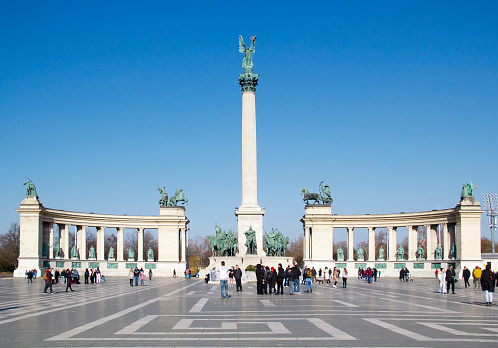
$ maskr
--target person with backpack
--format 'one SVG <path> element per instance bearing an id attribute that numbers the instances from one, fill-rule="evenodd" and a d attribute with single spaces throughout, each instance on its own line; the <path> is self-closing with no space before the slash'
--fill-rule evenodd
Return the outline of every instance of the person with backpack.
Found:
<path id="1" fill-rule="evenodd" d="M 293 268 L 294 276 L 294 292 L 300 292 L 300 287 L 299 282 L 301 274 L 300 268 L 299 267 L 297 261 L 295 261 L 294 264 L 294 270 Z"/>
<path id="2" fill-rule="evenodd" d="M 45 282 L 44 290 L 43 293 L 47 293 L 48 288 L 50 288 L 50 293 L 54 293 L 52 287 L 52 274 L 49 267 L 43 275 L 43 279 Z"/>
<path id="3" fill-rule="evenodd" d="M 306 291 L 304 292 L 308 293 L 312 292 L 312 283 L 313 271 L 310 269 L 306 267 L 303 271 L 303 280 L 305 281 L 306 285 Z"/>

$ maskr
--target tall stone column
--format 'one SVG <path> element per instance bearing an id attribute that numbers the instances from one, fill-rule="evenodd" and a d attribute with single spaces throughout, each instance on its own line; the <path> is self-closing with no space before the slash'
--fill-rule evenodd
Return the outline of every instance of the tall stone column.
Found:
<path id="1" fill-rule="evenodd" d="M 119 261 L 124 261 L 124 228 L 120 228 L 117 228 L 117 256 L 116 260 Z"/>
<path id="2" fill-rule="evenodd" d="M 97 255 L 96 255 L 98 260 L 105 260 L 104 249 L 105 242 L 104 238 L 105 234 L 105 227 L 97 227 Z"/>
<path id="3" fill-rule="evenodd" d="M 407 260 L 412 261 L 416 259 L 416 253 L 418 248 L 417 243 L 417 232 L 416 227 L 412 226 L 407 226 L 408 228 L 408 256 Z"/>
<path id="4" fill-rule="evenodd" d="M 77 248 L 79 255 L 79 259 L 82 260 L 86 260 L 86 226 L 77 226 Z"/>
<path id="5" fill-rule="evenodd" d="M 70 258 L 69 247 L 69 229 L 70 225 L 66 224 L 65 225 L 59 224 L 59 234 L 61 235 L 61 239 L 60 243 L 62 251 L 63 257 L 63 258 L 68 259 Z"/>
<path id="6" fill-rule="evenodd" d="M 49 259 L 53 259 L 54 257 L 54 223 L 49 223 L 49 244 L 48 257 Z"/>
<path id="7" fill-rule="evenodd" d="M 447 223 L 443 223 L 445 224 L 442 224 L 442 241 L 441 245 L 443 250 L 443 260 L 448 260 L 449 257 L 451 244 L 450 243 L 450 232 Z"/>
<path id="8" fill-rule="evenodd" d="M 456 260 L 476 261 L 481 260 L 481 216 L 483 212 L 480 207 L 480 205 L 473 196 L 463 198 L 457 205 L 455 209 L 456 225 L 455 234 L 456 256 Z"/>
<path id="9" fill-rule="evenodd" d="M 263 235 L 263 220 L 264 210 L 258 205 L 257 196 L 257 156 L 256 133 L 256 114 L 255 97 L 256 87 L 258 83 L 259 74 L 253 74 L 252 68 L 246 68 L 244 74 L 239 74 L 239 84 L 241 85 L 242 97 L 242 201 L 240 207 L 235 211 L 238 221 L 238 232 L 239 254 L 246 255 L 246 248 L 244 245 L 246 241 L 245 232 L 251 228 L 255 231 L 258 256 L 264 256 Z"/>
<path id="10" fill-rule="evenodd" d="M 368 247 L 368 261 L 375 261 L 376 257 L 375 256 L 375 228 L 369 226 L 368 231 L 369 242 Z"/>
<path id="11" fill-rule="evenodd" d="M 397 228 L 395 227 L 388 227 L 389 234 L 388 249 L 388 260 L 391 261 L 396 261 L 397 259 Z"/>
<path id="12" fill-rule="evenodd" d="M 144 237 L 144 229 L 142 228 L 138 228 L 137 231 L 137 238 L 138 242 L 137 253 L 138 251 L 137 261 L 144 261 L 143 255 L 144 253 L 143 247 Z"/>
<path id="13" fill-rule="evenodd" d="M 353 234 L 354 228 L 352 227 L 348 227 L 347 230 L 348 249 L 347 261 L 354 261 L 354 241 Z"/>
<path id="14" fill-rule="evenodd" d="M 303 257 L 305 261 L 309 260 L 309 227 L 305 226 L 304 229 L 303 249 Z"/>
<path id="15" fill-rule="evenodd" d="M 187 244 L 187 230 L 185 229 L 180 229 L 181 239 L 181 262 L 186 262 Z"/>
<path id="16" fill-rule="evenodd" d="M 434 250 L 432 250 L 433 242 L 435 236 L 434 235 L 431 225 L 426 225 L 426 239 L 427 251 L 427 255 L 426 259 L 429 260 L 434 260 Z"/>

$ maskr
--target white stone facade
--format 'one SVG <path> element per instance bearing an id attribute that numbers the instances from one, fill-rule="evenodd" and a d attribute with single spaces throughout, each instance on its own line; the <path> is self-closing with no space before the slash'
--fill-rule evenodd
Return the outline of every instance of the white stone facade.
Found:
<path id="1" fill-rule="evenodd" d="M 128 276 L 129 268 L 135 265 L 145 270 L 152 269 L 154 276 L 173 276 L 173 270 L 182 274 L 186 267 L 187 239 L 187 225 L 189 221 L 185 215 L 185 206 L 174 206 L 160 207 L 160 216 L 143 216 L 109 215 L 73 212 L 46 208 L 33 196 L 27 196 L 17 211 L 20 213 L 20 254 L 18 260 L 18 267 L 14 272 L 14 277 L 24 277 L 25 270 L 36 269 L 40 275 L 40 270 L 48 267 L 59 268 L 75 268 L 81 271 L 87 268 L 99 268 L 104 275 L 109 276 L 115 275 L 120 276 Z M 143 254 L 143 237 L 144 229 L 158 229 L 158 254 L 155 262 L 144 261 Z M 124 249 L 124 228 L 137 229 L 138 251 L 135 260 L 125 260 Z M 106 227 L 117 229 L 117 246 L 114 259 L 106 259 L 104 253 L 104 231 Z M 86 230 L 90 226 L 97 228 L 96 259 L 86 259 Z M 70 259 L 69 240 L 69 226 L 76 226 L 76 244 L 79 254 L 77 259 Z M 61 258 L 55 258 L 55 245 L 60 245 L 62 253 Z M 59 228 L 59 241 L 55 241 L 54 230 L 55 223 Z M 44 244 L 47 249 L 44 255 Z"/>
<path id="2" fill-rule="evenodd" d="M 306 205 L 305 214 L 301 220 L 304 229 L 303 254 L 305 264 L 314 268 L 335 267 L 346 268 L 350 274 L 355 275 L 358 268 L 375 267 L 385 276 L 397 276 L 400 267 L 404 265 L 416 276 L 433 276 L 435 269 L 441 267 L 445 268 L 450 264 L 455 264 L 456 269 L 460 270 L 465 266 L 471 269 L 477 265 L 481 266 L 483 262 L 480 249 L 481 233 L 480 223 L 482 211 L 479 204 L 474 197 L 465 198 L 452 209 L 410 213 L 374 215 L 332 215 L 331 205 Z M 354 228 L 368 228 L 368 258 L 364 261 L 353 259 L 354 235 Z M 333 236 L 334 228 L 346 228 L 348 245 L 346 261 L 335 261 L 333 256 Z M 386 260 L 380 260 L 375 253 L 375 228 L 388 228 L 388 244 L 386 252 Z M 397 260 L 397 227 L 408 227 L 408 249 L 405 253 L 404 260 Z M 417 226 L 425 226 L 427 231 L 427 253 L 424 260 L 417 260 Z M 443 250 L 442 260 L 436 260 L 434 253 L 438 243 L 436 229 L 440 224 L 442 227 L 440 244 Z M 451 258 L 451 247 L 454 243 L 456 247 L 456 258 Z"/>

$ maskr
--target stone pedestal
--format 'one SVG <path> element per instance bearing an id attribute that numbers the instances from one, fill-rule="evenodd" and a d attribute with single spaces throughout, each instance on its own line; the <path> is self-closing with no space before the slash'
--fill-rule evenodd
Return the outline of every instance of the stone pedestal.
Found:
<path id="1" fill-rule="evenodd" d="M 108 261 L 111 262 L 115 262 L 116 261 L 115 258 L 108 258 Z"/>
<path id="2" fill-rule="evenodd" d="M 355 261 L 360 262 L 364 262 L 364 258 L 357 258 L 357 260 Z"/>
<path id="3" fill-rule="evenodd" d="M 293 265 L 293 258 L 289 256 L 284 256 L 280 257 L 270 256 L 247 255 L 243 256 L 222 256 L 210 257 L 210 263 L 206 270 L 211 270 L 214 266 L 217 270 L 221 265 L 221 261 L 225 261 L 225 265 L 230 268 L 230 267 L 238 265 L 243 271 L 249 266 L 256 266 L 257 264 L 261 264 L 265 266 L 273 267 L 277 268 L 279 263 L 281 263 L 284 269 L 289 265 Z"/>
<path id="4" fill-rule="evenodd" d="M 154 259 L 153 258 L 149 258 L 148 257 L 147 262 L 154 262 Z"/>

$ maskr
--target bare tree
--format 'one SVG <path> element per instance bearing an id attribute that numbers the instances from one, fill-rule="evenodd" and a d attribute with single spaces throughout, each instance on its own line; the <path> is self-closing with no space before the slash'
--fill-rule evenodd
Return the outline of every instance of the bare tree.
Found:
<path id="1" fill-rule="evenodd" d="M 209 240 L 207 236 L 204 237 L 198 236 L 193 239 L 189 239 L 188 253 L 189 259 L 189 266 L 193 273 L 197 273 L 198 269 L 205 268 L 209 265 L 209 258 L 211 255 L 211 248 Z"/>
<path id="2" fill-rule="evenodd" d="M 19 255 L 20 235 L 20 228 L 18 222 L 12 223 L 7 233 L 0 235 L 0 271 L 5 272 L 12 272 L 18 267 L 17 259 Z"/>
<path id="3" fill-rule="evenodd" d="M 304 237 L 305 236 L 301 235 L 300 236 L 291 241 L 288 246 L 287 251 L 287 255 L 291 257 L 293 257 L 294 261 L 297 261 L 299 265 L 302 265 L 303 261 L 303 243 Z"/>

